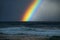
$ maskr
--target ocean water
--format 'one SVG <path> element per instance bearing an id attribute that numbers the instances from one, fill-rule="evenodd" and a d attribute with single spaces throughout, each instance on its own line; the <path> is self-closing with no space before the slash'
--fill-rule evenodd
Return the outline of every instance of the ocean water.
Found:
<path id="1" fill-rule="evenodd" d="M 46 29 L 40 28 L 36 28 L 24 27 L 10 27 L 6 28 L 0 28 L 0 34 L 2 31 L 2 33 L 10 35 L 14 35 L 23 34 L 29 35 L 33 35 L 42 36 L 40 35 L 47 36 L 60 36 L 60 30 L 58 29 L 54 30 L 56 29 Z"/>

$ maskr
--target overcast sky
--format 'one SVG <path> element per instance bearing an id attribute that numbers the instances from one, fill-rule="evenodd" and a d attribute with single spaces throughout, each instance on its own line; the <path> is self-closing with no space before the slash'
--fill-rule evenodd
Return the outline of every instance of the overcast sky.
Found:
<path id="1" fill-rule="evenodd" d="M 44 0 L 44 1 L 41 5 L 39 10 L 38 13 L 35 14 L 35 17 L 34 15 L 31 21 L 33 20 L 34 21 L 60 21 L 60 1 L 58 0 Z"/>
<path id="2" fill-rule="evenodd" d="M 33 0 L 0 0 L 0 21 L 14 21 L 21 20 L 22 16 L 24 13 L 24 12 L 28 6 L 32 1 Z M 35 13 L 31 20 L 32 21 L 60 21 L 60 0 L 44 0 L 44 1 L 41 5 L 39 9 L 38 13 Z"/>

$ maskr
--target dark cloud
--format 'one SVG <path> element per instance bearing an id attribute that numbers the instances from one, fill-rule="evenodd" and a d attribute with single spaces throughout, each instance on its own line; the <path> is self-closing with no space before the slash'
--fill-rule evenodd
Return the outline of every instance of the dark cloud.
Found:
<path id="1" fill-rule="evenodd" d="M 33 0 L 0 0 L 0 21 L 16 21 L 21 19 L 23 17 L 21 17 L 24 12 L 28 6 L 32 1 Z"/>

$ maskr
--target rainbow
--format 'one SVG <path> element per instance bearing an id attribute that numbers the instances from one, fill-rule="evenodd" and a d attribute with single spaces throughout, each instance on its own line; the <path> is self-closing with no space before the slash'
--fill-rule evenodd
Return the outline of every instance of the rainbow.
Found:
<path id="1" fill-rule="evenodd" d="M 41 6 L 42 0 L 34 0 L 29 6 L 24 13 L 23 18 L 22 16 L 22 21 L 30 21 L 32 17 L 36 12 L 39 8 Z"/>

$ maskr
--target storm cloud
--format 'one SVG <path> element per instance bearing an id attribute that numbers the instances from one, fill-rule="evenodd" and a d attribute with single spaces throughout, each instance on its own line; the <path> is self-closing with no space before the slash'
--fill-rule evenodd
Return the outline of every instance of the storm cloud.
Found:
<path id="1" fill-rule="evenodd" d="M 22 16 L 23 16 L 24 12 L 32 1 L 33 0 L 0 0 L 0 21 L 16 21 L 21 20 Z M 31 20 L 32 21 L 60 21 L 60 0 L 44 0 L 40 7 L 39 8 L 38 13 L 36 12 L 33 16 Z"/>

